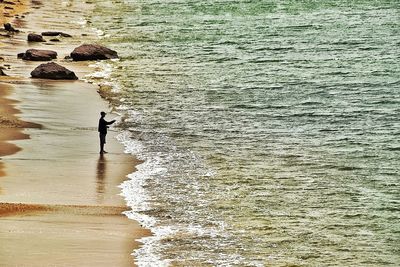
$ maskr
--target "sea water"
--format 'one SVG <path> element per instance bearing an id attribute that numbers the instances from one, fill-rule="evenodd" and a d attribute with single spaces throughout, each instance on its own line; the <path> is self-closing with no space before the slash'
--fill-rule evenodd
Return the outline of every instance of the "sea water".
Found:
<path id="1" fill-rule="evenodd" d="M 135 253 L 140 266 L 400 266 L 400 5 L 400 1 L 375 1 L 185 0 L 94 0 L 95 9 L 88 19 L 101 36 L 100 42 L 119 52 L 120 60 L 102 64 L 108 74 L 104 82 L 113 86 L 114 104 L 121 117 L 119 140 L 126 145 L 126 152 L 133 154 L 144 161 L 121 187 L 132 210 L 127 215 L 153 230 L 154 236 L 142 240 L 145 245 Z"/>

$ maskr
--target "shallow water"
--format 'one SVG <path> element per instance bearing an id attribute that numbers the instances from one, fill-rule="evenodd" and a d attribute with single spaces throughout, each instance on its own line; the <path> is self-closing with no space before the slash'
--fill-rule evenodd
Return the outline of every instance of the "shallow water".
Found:
<path id="1" fill-rule="evenodd" d="M 156 233 L 155 237 L 145 240 L 146 245 L 137 253 L 140 265 L 167 264 L 190 266 L 216 265 L 231 266 L 398 266 L 400 237 L 399 211 L 400 161 L 400 97 L 400 26 L 398 1 L 324 1 L 286 1 L 171 1 L 141 0 L 137 1 L 94 1 L 96 8 L 91 19 L 91 26 L 102 31 L 101 41 L 119 52 L 121 60 L 98 66 L 105 69 L 107 83 L 112 84 L 117 95 L 115 103 L 123 117 L 120 139 L 127 146 L 127 150 L 145 161 L 123 186 L 124 193 L 133 209 L 128 215 L 145 223 Z"/>

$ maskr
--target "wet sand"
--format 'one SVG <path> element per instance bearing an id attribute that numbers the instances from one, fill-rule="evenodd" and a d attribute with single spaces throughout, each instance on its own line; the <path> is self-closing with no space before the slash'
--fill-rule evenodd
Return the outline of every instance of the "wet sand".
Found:
<path id="1" fill-rule="evenodd" d="M 21 121 L 15 116 L 18 111 L 13 105 L 16 101 L 14 101 L 6 97 L 10 94 L 10 86 L 3 84 L 0 88 L 0 151 L 0 157 L 8 155 L 12 155 L 20 150 L 20 148 L 14 144 L 7 142 L 12 140 L 19 139 L 29 138 L 28 135 L 22 133 L 21 126 Z M 0 176 L 4 175 L 1 171 Z"/>
<path id="2" fill-rule="evenodd" d="M 148 230 L 141 228 L 137 222 L 127 219 L 121 212 L 128 210 L 118 187 L 128 174 L 135 170 L 135 165 L 139 163 L 134 157 L 123 153 L 123 148 L 115 138 L 116 132 L 111 130 L 107 136 L 106 150 L 111 153 L 99 155 L 99 139 L 97 131 L 97 124 L 100 110 L 108 111 L 111 107 L 97 94 L 98 87 L 81 81 L 57 81 L 30 79 L 29 74 L 31 70 L 42 62 L 28 62 L 16 59 L 16 54 L 32 47 L 47 49 L 48 44 L 27 44 L 26 39 L 27 32 L 39 31 L 39 27 L 47 26 L 42 30 L 54 29 L 56 24 L 62 25 L 60 21 L 50 22 L 50 14 L 55 11 L 50 5 L 60 1 L 52 0 L 37 8 L 30 7 L 30 13 L 26 15 L 26 19 L 18 19 L 22 32 L 10 38 L 1 37 L 1 55 L 11 67 L 5 70 L 9 77 L 0 77 L 0 259 L 0 266 L 134 266 L 134 260 L 130 253 L 141 244 L 134 240 L 151 234 Z M 60 58 L 82 41 L 77 37 L 50 48 L 60 53 Z M 59 59 L 62 65 L 75 71 L 79 77 L 91 71 L 84 62 L 67 62 Z M 76 15 L 76 8 L 71 11 L 65 10 L 65 17 Z M 110 120 L 117 115 L 108 114 L 106 119 Z M 77 26 L 69 31 L 74 33 L 80 28 Z"/>
<path id="3" fill-rule="evenodd" d="M 151 233 L 121 214 L 126 208 L 117 186 L 126 179 L 126 175 L 134 171 L 134 167 L 138 162 L 132 157 L 123 153 L 123 148 L 114 138 L 115 132 L 109 132 L 106 147 L 109 153 L 102 156 L 98 154 L 99 146 L 96 128 L 98 111 L 108 109 L 92 85 L 81 82 L 52 82 L 44 81 L 36 84 L 28 81 L 17 85 L 11 98 L 19 100 L 17 107 L 23 112 L 19 115 L 25 120 L 39 123 L 43 128 L 25 128 L 23 134 L 29 135 L 30 139 L 13 138 L 12 145 L 18 147 L 18 153 L 2 157 L 4 176 L 0 178 L 0 238 L 1 242 L 0 251 L 1 264 L 8 266 L 24 265 L 29 266 L 132 266 L 134 261 L 130 254 L 139 245 L 135 240 Z"/>
<path id="4" fill-rule="evenodd" d="M 15 16 L 19 17 L 19 16 L 23 15 L 23 13 L 27 11 L 29 6 L 29 0 L 23 0 L 13 1 L 7 0 L 9 1 L 1 1 L 0 6 L 0 25 L 2 26 L 3 24 L 15 19 Z M 15 4 L 10 4 L 13 3 Z"/>

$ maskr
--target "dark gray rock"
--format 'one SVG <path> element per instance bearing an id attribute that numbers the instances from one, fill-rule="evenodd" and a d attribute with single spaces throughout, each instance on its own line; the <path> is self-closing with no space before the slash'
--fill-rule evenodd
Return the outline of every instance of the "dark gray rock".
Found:
<path id="1" fill-rule="evenodd" d="M 19 30 L 15 29 L 10 23 L 7 23 L 3 24 L 5 30 L 9 32 L 19 32 Z"/>
<path id="2" fill-rule="evenodd" d="M 57 52 L 50 50 L 43 50 L 33 49 L 29 49 L 24 53 L 20 53 L 18 54 L 18 58 L 22 58 L 23 60 L 40 61 L 49 61 L 57 58 Z"/>
<path id="3" fill-rule="evenodd" d="M 42 34 L 40 35 L 45 36 L 57 36 L 68 37 L 72 37 L 71 35 L 63 32 L 55 31 L 48 31 L 46 32 L 42 32 Z"/>
<path id="4" fill-rule="evenodd" d="M 45 63 L 40 65 L 34 69 L 31 73 L 32 78 L 52 79 L 59 80 L 77 80 L 78 78 L 75 74 L 75 73 L 69 70 L 64 67 L 53 62 L 49 62 L 51 63 Z"/>
<path id="5" fill-rule="evenodd" d="M 98 60 L 111 59 L 118 58 L 118 55 L 116 51 L 110 49 L 100 45 L 94 44 L 84 44 L 74 49 L 73 51 L 70 55 L 74 61 L 94 60 Z"/>
<path id="6" fill-rule="evenodd" d="M 29 35 L 28 33 L 28 41 L 31 42 L 45 42 L 45 41 L 41 35 L 37 34 L 30 33 Z"/>

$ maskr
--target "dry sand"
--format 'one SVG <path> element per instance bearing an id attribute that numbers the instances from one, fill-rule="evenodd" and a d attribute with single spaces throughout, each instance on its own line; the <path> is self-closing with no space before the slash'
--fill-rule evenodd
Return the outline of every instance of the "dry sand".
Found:
<path id="1" fill-rule="evenodd" d="M 32 47 L 45 49 L 49 49 L 49 44 L 27 44 L 26 39 L 27 32 L 38 32 L 48 30 L 61 30 L 74 34 L 81 30 L 78 25 L 67 30 L 61 29 L 62 21 L 54 19 L 54 4 L 61 1 L 51 0 L 44 5 L 15 7 L 25 11 L 30 7 L 30 14 L 26 13 L 26 18 L 21 18 L 21 12 L 17 21 L 23 32 L 8 38 L 0 38 L 1 57 L 12 67 L 5 72 L 11 76 L 0 77 L 0 266 L 133 266 L 134 260 L 130 253 L 140 245 L 135 240 L 150 234 L 148 230 L 141 228 L 137 222 L 127 219 L 122 213 L 126 208 L 118 186 L 135 167 L 139 162 L 129 155 L 123 154 L 123 147 L 115 139 L 116 132 L 112 131 L 108 133 L 106 148 L 109 154 L 99 155 L 99 143 L 97 129 L 97 122 L 100 110 L 109 111 L 108 104 L 99 97 L 96 86 L 79 81 L 54 81 L 29 79 L 29 72 L 41 62 L 27 62 L 16 59 L 16 54 Z M 82 41 L 77 37 L 50 47 L 60 53 L 60 59 Z M 90 71 L 84 63 L 66 62 L 58 59 L 61 64 L 75 71 L 80 78 Z M 63 14 L 63 19 L 72 19 L 82 7 L 73 6 L 58 12 Z M 110 120 L 116 115 L 108 114 L 106 119 Z"/>

